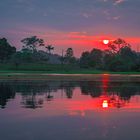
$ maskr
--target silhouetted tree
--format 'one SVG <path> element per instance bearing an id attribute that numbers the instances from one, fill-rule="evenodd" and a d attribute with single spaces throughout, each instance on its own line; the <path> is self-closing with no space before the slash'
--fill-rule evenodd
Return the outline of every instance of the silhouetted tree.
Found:
<path id="1" fill-rule="evenodd" d="M 123 48 L 127 46 L 129 47 L 130 45 L 124 40 L 120 38 L 117 39 L 110 43 L 108 45 L 109 48 L 112 53 L 118 53 L 119 52 L 121 48 Z"/>
<path id="2" fill-rule="evenodd" d="M 7 40 L 6 38 L 0 38 L 0 61 L 3 62 L 3 61 L 8 59 L 16 52 L 16 48 L 10 45 Z"/>
<path id="3" fill-rule="evenodd" d="M 69 57 L 69 58 L 73 57 L 74 53 L 73 54 L 73 49 L 72 48 L 68 48 L 66 51 L 65 57 Z"/>
<path id="4" fill-rule="evenodd" d="M 112 62 L 113 58 L 114 60 L 115 55 L 109 50 L 106 50 L 102 53 L 104 53 L 103 56 L 103 69 L 106 70 L 110 70 L 110 66 Z"/>
<path id="5" fill-rule="evenodd" d="M 130 47 L 126 46 L 124 47 L 122 47 L 117 54 L 115 54 L 113 58 L 110 61 L 108 66 L 109 70 L 116 71 L 130 71 L 134 69 L 132 68 L 136 66 L 134 65 L 136 65 L 138 61 L 138 57 L 136 52 L 131 49 Z"/>
<path id="6" fill-rule="evenodd" d="M 54 50 L 54 46 L 53 48 L 52 45 L 49 45 L 45 47 L 47 50 L 50 55 L 51 53 L 51 51 Z"/>
<path id="7" fill-rule="evenodd" d="M 73 64 L 77 61 L 76 60 L 74 56 L 74 53 L 72 48 L 68 48 L 66 51 L 65 58 L 65 62 L 68 64 Z"/>
<path id="8" fill-rule="evenodd" d="M 90 54 L 87 50 L 86 52 L 83 52 L 80 58 L 80 66 L 84 68 L 88 68 L 89 66 Z"/>
<path id="9" fill-rule="evenodd" d="M 91 67 L 96 68 L 97 68 L 97 69 L 102 67 L 103 58 L 103 54 L 101 50 L 97 49 L 93 49 L 90 53 L 90 62 L 89 63 Z"/>
<path id="10" fill-rule="evenodd" d="M 41 46 L 42 46 L 46 45 L 44 44 L 44 40 L 39 38 L 36 36 L 30 36 L 32 37 L 25 38 L 22 40 L 20 41 L 24 44 L 23 49 L 28 49 L 34 52 L 34 50 L 35 52 L 37 48 Z"/>
<path id="11" fill-rule="evenodd" d="M 89 67 L 97 69 L 102 67 L 103 61 L 103 52 L 101 50 L 97 49 L 94 48 L 91 52 L 86 52 L 82 53 L 82 55 L 80 59 L 80 64 L 84 66 L 82 67 Z"/>

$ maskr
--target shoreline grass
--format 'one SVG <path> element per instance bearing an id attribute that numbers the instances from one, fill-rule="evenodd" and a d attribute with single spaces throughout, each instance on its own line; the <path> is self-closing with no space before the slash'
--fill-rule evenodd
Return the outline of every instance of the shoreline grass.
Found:
<path id="1" fill-rule="evenodd" d="M 31 63 L 28 63 L 24 64 L 19 65 L 21 66 L 16 67 L 12 64 L 0 64 L 0 73 L 1 77 L 3 75 L 26 74 L 28 75 L 33 74 L 64 74 L 95 74 L 114 74 L 131 75 L 140 75 L 140 72 L 131 71 L 121 72 L 104 71 L 98 70 L 87 68 L 80 68 L 75 65 L 63 65 L 63 66 L 60 64 L 47 64 L 35 63 L 37 64 Z"/>
<path id="2" fill-rule="evenodd" d="M 0 75 L 7 74 L 117 74 L 132 75 L 130 74 L 134 75 L 137 74 L 135 75 L 140 75 L 140 72 L 131 72 L 133 71 L 129 72 L 116 72 L 104 71 L 88 70 L 79 70 L 63 71 L 58 70 L 60 71 L 53 70 L 51 71 L 44 71 L 46 70 L 41 71 L 35 70 L 0 70 Z"/>
<path id="3" fill-rule="evenodd" d="M 0 82 L 5 81 L 40 81 L 102 81 L 104 77 L 104 76 L 108 75 L 109 81 L 114 82 L 134 82 L 140 82 L 140 73 L 124 72 L 118 72 L 112 73 L 97 71 L 89 71 L 83 72 L 79 71 L 67 72 L 56 72 L 36 71 L 0 71 Z"/>

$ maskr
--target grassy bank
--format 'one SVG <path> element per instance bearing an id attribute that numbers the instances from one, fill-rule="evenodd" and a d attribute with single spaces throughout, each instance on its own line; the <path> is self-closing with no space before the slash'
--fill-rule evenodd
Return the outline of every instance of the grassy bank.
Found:
<path id="1" fill-rule="evenodd" d="M 15 64 L 0 64 L 0 74 L 13 73 L 19 73 L 34 74 L 45 73 L 52 74 L 50 73 L 66 74 L 101 74 L 102 72 L 103 71 L 99 71 L 91 69 L 82 69 L 80 68 L 76 65 L 69 65 L 53 64 L 37 63 L 28 63 L 26 64 L 21 64 L 18 66 L 13 65 Z"/>
<path id="2" fill-rule="evenodd" d="M 74 72 L 74 74 L 56 74 L 50 74 L 44 73 L 38 72 L 40 73 L 1 73 L 0 76 L 0 81 L 5 81 L 9 80 L 16 81 L 102 81 L 103 79 L 107 80 L 107 79 L 111 82 L 118 82 L 122 81 L 127 82 L 140 82 L 140 74 L 122 74 L 123 75 L 113 74 L 106 75 L 100 74 L 82 74 L 76 74 L 76 76 Z"/>
<path id="3" fill-rule="evenodd" d="M 140 72 L 116 72 L 102 71 L 91 69 L 84 69 L 80 68 L 75 65 L 63 65 L 63 66 L 59 64 L 46 64 L 42 63 L 42 64 L 29 63 L 27 64 L 22 64 L 18 66 L 16 66 L 13 64 L 0 64 L 0 74 L 1 76 L 23 74 L 29 75 L 36 74 L 34 75 L 47 74 L 55 74 L 53 73 L 58 74 L 119 74 L 132 75 L 130 74 L 136 75 L 140 75 Z"/>

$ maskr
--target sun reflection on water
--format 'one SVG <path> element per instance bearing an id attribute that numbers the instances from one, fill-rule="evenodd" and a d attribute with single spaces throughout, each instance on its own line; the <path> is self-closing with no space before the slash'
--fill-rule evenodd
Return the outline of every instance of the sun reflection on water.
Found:
<path id="1" fill-rule="evenodd" d="M 103 100 L 102 107 L 104 108 L 108 108 L 108 100 Z"/>

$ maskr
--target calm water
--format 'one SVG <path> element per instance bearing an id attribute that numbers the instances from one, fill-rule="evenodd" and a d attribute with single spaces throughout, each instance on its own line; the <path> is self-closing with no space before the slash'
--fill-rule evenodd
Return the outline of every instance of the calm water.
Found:
<path id="1" fill-rule="evenodd" d="M 20 82 L 15 81 L 11 82 L 0 82 L 0 140 L 94 140 L 140 140 L 140 83 L 136 82 L 110 82 L 107 77 L 103 77 L 102 81 L 77 81 L 73 82 L 67 81 L 46 81 L 34 82 L 36 81 Z"/>

